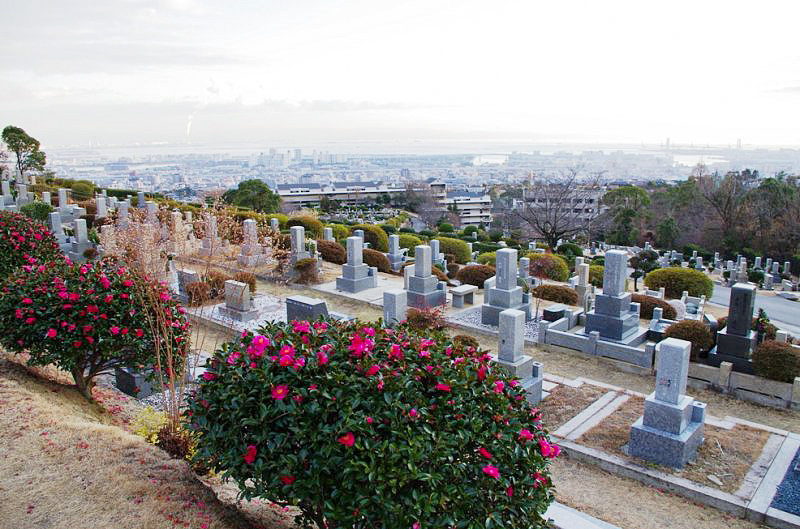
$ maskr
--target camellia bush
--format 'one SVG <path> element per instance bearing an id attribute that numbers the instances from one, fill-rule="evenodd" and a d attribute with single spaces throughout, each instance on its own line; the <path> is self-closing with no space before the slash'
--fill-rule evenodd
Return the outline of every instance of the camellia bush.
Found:
<path id="1" fill-rule="evenodd" d="M 222 345 L 210 361 L 195 395 L 190 399 L 186 418 L 198 439 L 195 461 L 236 482 L 244 499 L 261 498 L 277 503 L 295 505 L 301 509 L 296 521 L 304 527 L 407 529 L 437 527 L 482 528 L 547 528 L 542 515 L 553 498 L 548 464 L 559 452 L 540 423 L 539 411 L 530 407 L 518 382 L 490 362 L 489 355 L 472 347 L 455 346 L 441 333 L 425 331 L 421 335 L 402 325 L 396 330 L 373 327 L 359 322 L 297 321 L 265 325 L 255 335 L 245 331 L 240 340 Z"/>
<path id="2" fill-rule="evenodd" d="M 11 212 L 0 212 L 0 281 L 7 277 L 25 265 L 36 265 L 63 258 L 58 242 L 50 231 L 42 224 L 25 215 Z"/>
<path id="3" fill-rule="evenodd" d="M 52 364 L 71 373 L 80 392 L 90 400 L 95 376 L 116 367 L 149 367 L 158 364 L 155 351 L 169 351 L 177 357 L 184 358 L 189 346 L 189 323 L 183 308 L 174 301 L 165 287 L 147 280 L 134 271 L 109 257 L 96 262 L 79 265 L 61 261 L 54 261 L 40 265 L 26 265 L 6 282 L 0 291 L 0 342 L 8 351 L 30 354 L 28 364 L 38 366 Z M 184 366 L 182 359 L 176 366 Z"/>

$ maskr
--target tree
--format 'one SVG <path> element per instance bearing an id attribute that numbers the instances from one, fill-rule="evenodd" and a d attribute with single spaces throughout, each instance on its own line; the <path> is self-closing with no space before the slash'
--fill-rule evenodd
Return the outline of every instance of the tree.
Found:
<path id="1" fill-rule="evenodd" d="M 638 279 L 644 276 L 648 273 L 658 268 L 658 254 L 651 250 L 644 250 L 629 260 L 631 266 L 634 270 L 631 275 L 634 280 L 634 290 L 638 292 Z"/>
<path id="2" fill-rule="evenodd" d="M 329 198 L 327 195 L 323 195 L 320 199 L 320 210 L 327 213 L 335 212 L 339 207 L 339 203 L 337 200 Z"/>
<path id="3" fill-rule="evenodd" d="M 668 217 L 658 224 L 656 231 L 656 243 L 660 248 L 669 249 L 675 248 L 680 232 L 674 217 Z"/>
<path id="4" fill-rule="evenodd" d="M 729 250 L 736 248 L 738 239 L 737 227 L 744 219 L 743 213 L 749 185 L 757 172 L 752 172 L 748 169 L 742 172 L 729 172 L 723 178 L 716 175 L 697 176 L 698 187 L 702 196 L 719 221 L 721 233 L 719 238 Z"/>
<path id="5" fill-rule="evenodd" d="M 2 138 L 5 143 L 8 147 L 16 156 L 16 166 L 20 175 L 24 176 L 25 171 L 31 170 L 35 170 L 39 171 L 43 170 L 46 162 L 46 156 L 44 152 L 40 151 L 40 142 L 34 138 L 30 136 L 21 128 L 9 125 L 3 129 Z"/>
<path id="6" fill-rule="evenodd" d="M 650 205 L 650 199 L 648 193 L 642 188 L 635 186 L 623 186 L 607 192 L 603 197 L 603 202 L 609 209 L 607 214 L 613 218 L 613 227 L 610 242 L 622 245 L 632 245 L 638 240 L 641 221 L 644 215 L 645 208 Z"/>
<path id="7" fill-rule="evenodd" d="M 579 170 L 571 169 L 557 177 L 540 177 L 533 181 L 530 188 L 525 190 L 522 208 L 516 209 L 511 213 L 529 226 L 533 237 L 543 238 L 551 248 L 555 248 L 559 239 L 570 238 L 580 233 L 590 232 L 598 215 L 600 207 L 597 198 L 599 188 L 597 178 L 582 181 L 578 178 Z"/>
<path id="8" fill-rule="evenodd" d="M 225 192 L 222 196 L 224 202 L 238 206 L 248 208 L 261 213 L 272 213 L 279 212 L 281 200 L 279 196 L 270 189 L 262 180 L 252 179 L 241 182 L 237 189 L 232 189 Z"/>

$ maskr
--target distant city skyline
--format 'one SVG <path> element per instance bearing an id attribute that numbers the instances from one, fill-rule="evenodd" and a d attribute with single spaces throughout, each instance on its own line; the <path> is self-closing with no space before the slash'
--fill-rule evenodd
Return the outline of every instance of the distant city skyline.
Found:
<path id="1" fill-rule="evenodd" d="M 324 1 L 99 0 L 30 0 L 3 11 L 4 55 L 0 68 L 0 123 L 21 126 L 48 148 L 91 145 L 176 144 L 285 146 L 369 142 L 407 144 L 431 142 L 641 144 L 703 145 L 800 146 L 800 55 L 793 38 L 800 7 L 795 2 L 673 2 L 661 5 L 630 1 L 554 3 L 417 0 L 390 3 L 380 0 Z"/>

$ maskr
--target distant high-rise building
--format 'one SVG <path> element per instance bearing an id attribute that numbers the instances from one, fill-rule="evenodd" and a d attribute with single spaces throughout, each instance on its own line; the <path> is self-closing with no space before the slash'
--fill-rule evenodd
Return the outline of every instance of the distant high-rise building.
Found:
<path id="1" fill-rule="evenodd" d="M 741 150 L 742 148 L 742 141 L 741 139 L 737 139 L 737 150 Z"/>
<path id="2" fill-rule="evenodd" d="M 302 160 L 302 153 L 301 149 L 294 149 L 293 157 L 293 161 L 299 164 Z"/>
<path id="3" fill-rule="evenodd" d="M 409 178 L 410 176 L 410 170 L 407 168 L 402 168 L 400 171 L 400 176 L 404 178 Z"/>

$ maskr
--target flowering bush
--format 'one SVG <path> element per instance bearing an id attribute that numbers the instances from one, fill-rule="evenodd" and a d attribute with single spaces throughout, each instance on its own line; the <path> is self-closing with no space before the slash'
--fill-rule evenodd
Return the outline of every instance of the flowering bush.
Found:
<path id="1" fill-rule="evenodd" d="M 266 324 L 257 335 L 245 332 L 237 342 L 224 344 L 211 359 L 196 394 L 190 399 L 187 419 L 198 434 L 196 460 L 236 482 L 244 499 L 257 497 L 300 507 L 297 522 L 307 527 L 367 527 L 397 528 L 462 527 L 546 528 L 542 515 L 553 498 L 548 461 L 560 453 L 540 424 L 539 411 L 531 408 L 517 382 L 490 363 L 488 353 L 453 347 L 439 335 L 433 339 L 400 326 L 397 330 L 374 328 L 359 322 L 301 322 Z"/>
<path id="2" fill-rule="evenodd" d="M 10 212 L 0 212 L 0 279 L 8 277 L 23 265 L 29 265 L 40 264 L 57 258 L 62 255 L 58 242 L 49 230 L 42 224 L 24 215 Z"/>
<path id="3" fill-rule="evenodd" d="M 0 336 L 0 343 L 10 351 L 30 353 L 29 365 L 54 365 L 71 373 L 80 392 L 90 400 L 94 377 L 100 373 L 116 367 L 148 366 L 156 363 L 154 335 L 163 336 L 167 334 L 152 331 L 148 321 L 156 310 L 164 312 L 158 315 L 171 330 L 169 347 L 183 358 L 189 344 L 189 324 L 183 310 L 160 284 L 148 281 L 133 270 L 122 266 L 114 258 L 105 258 L 99 261 L 82 265 L 54 262 L 38 265 L 26 265 L 6 282 L 0 292 L 0 326 L 4 331 Z M 159 299 L 156 307 L 152 298 Z"/>

